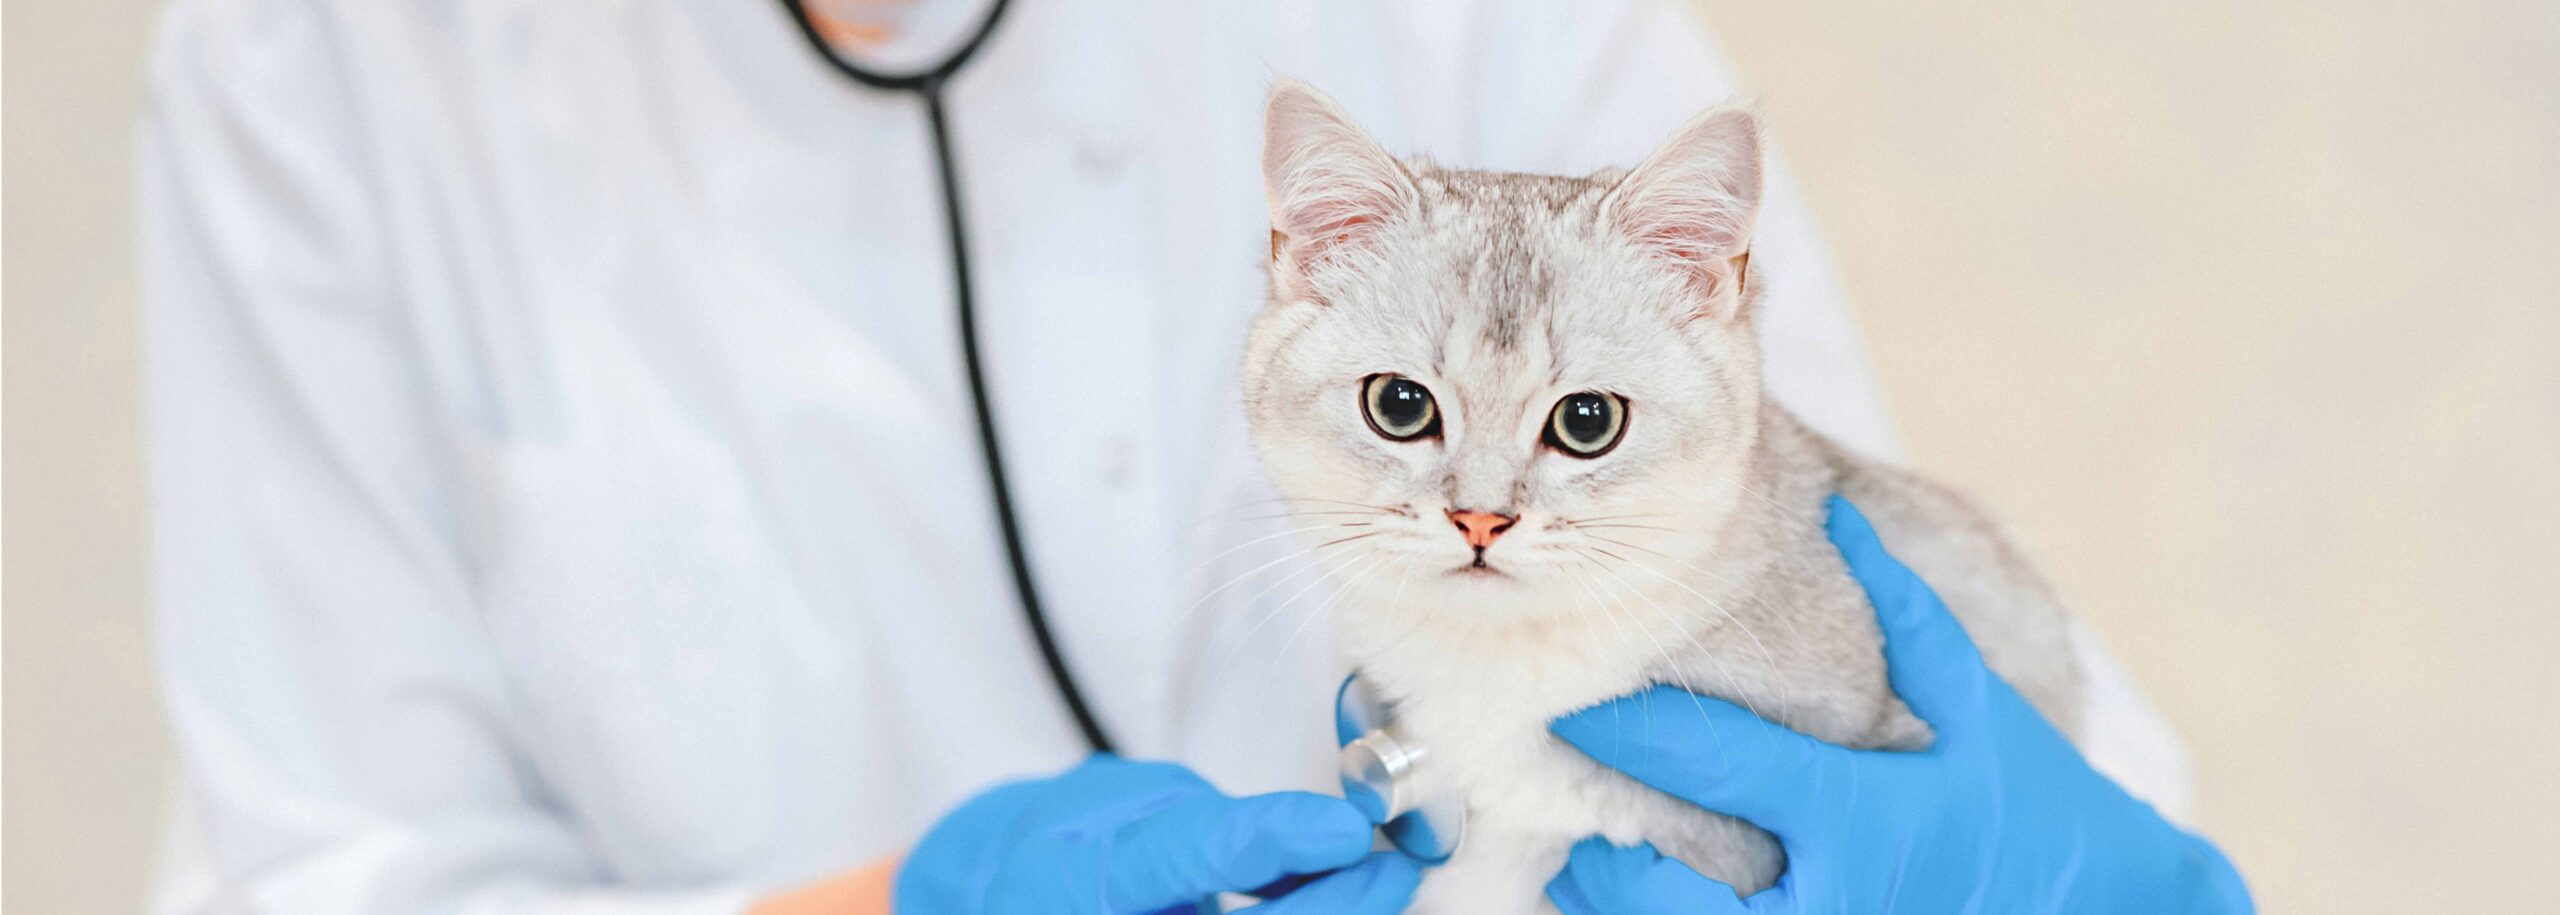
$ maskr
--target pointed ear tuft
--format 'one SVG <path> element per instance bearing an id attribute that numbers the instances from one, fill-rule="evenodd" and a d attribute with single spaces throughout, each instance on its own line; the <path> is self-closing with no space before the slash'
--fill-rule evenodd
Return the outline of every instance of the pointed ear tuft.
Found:
<path id="1" fill-rule="evenodd" d="M 1361 249 L 1386 222 L 1410 212 L 1418 195 L 1403 166 L 1377 146 L 1336 104 L 1305 84 L 1284 80 L 1274 87 L 1268 103 L 1263 163 L 1266 192 L 1274 231 L 1273 252 L 1276 277 L 1293 282 L 1334 257 Z"/>
<path id="2" fill-rule="evenodd" d="M 1646 160 L 1622 178 L 1604 209 L 1604 219 L 1666 264 L 1685 273 L 1696 293 L 1700 313 L 1724 320 L 1743 314 L 1742 277 L 1763 187 L 1762 133 L 1757 115 L 1749 108 L 1736 106 L 1707 112 L 1692 120 Z"/>

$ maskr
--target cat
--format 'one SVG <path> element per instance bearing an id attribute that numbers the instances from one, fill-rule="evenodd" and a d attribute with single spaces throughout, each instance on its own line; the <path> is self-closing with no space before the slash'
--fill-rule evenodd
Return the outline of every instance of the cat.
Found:
<path id="1" fill-rule="evenodd" d="M 1762 125 L 1747 106 L 1704 112 L 1635 167 L 1576 178 L 1460 170 L 1388 155 L 1332 102 L 1304 84 L 1281 82 L 1268 97 L 1264 172 L 1272 222 L 1269 299 L 1251 328 L 1241 380 L 1256 453 L 1296 515 L 1320 524 L 1318 549 L 1371 551 L 1393 565 L 1345 584 L 1332 612 L 1341 647 L 1469 807 L 1466 840 L 1445 865 L 1428 870 L 1413 911 L 1449 915 L 1554 912 L 1542 893 L 1575 842 L 1596 834 L 1625 845 L 1641 840 L 1746 894 L 1773 884 L 1785 865 L 1781 847 L 1761 829 L 1681 803 L 1596 764 L 1548 734 L 1549 720 L 1659 682 L 1729 699 L 1796 730 L 1854 748 L 1923 749 L 1933 735 L 1889 689 L 1873 610 L 1824 534 L 1825 498 L 1841 493 L 1870 518 L 1890 549 L 1937 588 L 1997 670 L 2065 733 L 2077 733 L 2081 687 L 2065 615 L 2047 584 L 1985 517 L 1954 491 L 1838 448 L 1764 395 L 1753 316 L 1760 290 L 1748 256 L 1763 184 Z"/>

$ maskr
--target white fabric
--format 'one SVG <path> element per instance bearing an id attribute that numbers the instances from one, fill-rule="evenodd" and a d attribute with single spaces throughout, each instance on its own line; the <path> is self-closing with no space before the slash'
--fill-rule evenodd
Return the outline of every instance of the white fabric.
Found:
<path id="1" fill-rule="evenodd" d="M 774 2 L 180 0 L 163 26 L 143 144 L 149 385 L 161 659 L 190 798 L 167 909 L 296 912 L 708 912 L 900 849 L 954 802 L 999 779 L 1059 769 L 1083 752 L 1019 621 L 972 435 L 924 124 L 916 100 L 854 88 L 816 60 Z M 1574 171 L 1627 162 L 1735 84 L 1684 16 L 1654 2 L 1491 2 L 1406 10 L 1347 3 L 1024 0 L 952 96 L 999 411 L 1038 576 L 1072 662 L 1128 753 L 1185 760 L 1234 791 L 1329 784 L 1328 700 L 1339 673 L 1287 559 L 1220 592 L 1214 586 L 1287 554 L 1255 486 L 1231 379 L 1267 241 L 1256 168 L 1260 98 L 1276 73 L 1329 89 L 1390 147 L 1483 167 Z M 1771 278 L 1765 330 L 1775 390 L 1822 428 L 1873 452 L 1892 450 L 1875 392 L 1800 196 L 1780 183 L 1755 253 Z"/>

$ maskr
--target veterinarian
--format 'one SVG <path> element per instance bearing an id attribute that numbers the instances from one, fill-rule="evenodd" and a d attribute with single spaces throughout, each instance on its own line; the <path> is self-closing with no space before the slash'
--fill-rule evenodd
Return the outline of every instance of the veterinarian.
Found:
<path id="1" fill-rule="evenodd" d="M 1266 226 L 1255 159 L 1261 95 L 1276 72 L 1323 84 L 1392 145 L 1482 167 L 1572 173 L 1625 162 L 1737 83 L 1669 2 L 1492 0 L 1445 9 L 1021 0 L 964 68 L 905 87 L 846 79 L 845 61 L 926 73 L 991 15 L 985 3 L 678 1 L 655 3 L 177 0 L 162 24 L 141 151 L 157 623 L 165 697 L 185 772 L 162 906 L 167 911 L 653 913 L 909 911 L 1157 909 L 1295 874 L 1335 871 L 1271 902 L 1269 912 L 1395 911 L 1415 877 L 1340 800 L 1286 790 L 1330 785 L 1329 699 L 1341 678 L 1319 632 L 1258 630 L 1290 592 L 1216 586 L 1288 559 L 1243 447 L 1232 373 L 1243 326 L 1260 302 Z M 2121 887 L 2166 865 L 2097 852 L 2178 844 L 2128 826 L 2132 801 L 1981 688 L 1905 695 L 1966 751 L 1914 762 L 1891 839 L 1937 848 L 1931 898 L 1999 899 L 2065 878 Z M 1771 389 L 1811 422 L 1852 446 L 1889 454 L 1894 444 L 1803 202 L 1780 175 L 1758 230 Z M 1778 803 L 1869 758 L 1783 742 L 1805 762 L 1748 797 L 1712 774 L 1611 761 L 1666 791 L 1761 821 L 1790 842 L 1785 900 L 1861 907 L 1893 846 L 1857 846 L 1811 825 L 1874 812 Z M 2091 754 L 2135 793 L 2176 811 L 2186 791 L 2176 745 L 2092 641 Z M 1634 848 L 1578 851 L 1555 896 L 1595 913 L 1754 907 Z M 1896 677 L 1964 678 L 1944 632 L 1896 648 Z M 2094 856 L 2057 863 L 2002 843 L 2084 841 Z M 1917 598 L 1877 601 L 1887 621 L 1928 617 Z M 1711 763 L 1667 733 L 1661 759 Z M 2019 800 L 1964 805 L 1948 785 Z"/>

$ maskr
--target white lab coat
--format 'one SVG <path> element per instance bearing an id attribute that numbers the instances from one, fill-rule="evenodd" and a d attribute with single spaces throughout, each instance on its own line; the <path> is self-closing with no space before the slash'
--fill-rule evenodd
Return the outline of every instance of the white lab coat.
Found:
<path id="1" fill-rule="evenodd" d="M 188 798 L 169 908 L 295 912 L 729 912 L 756 893 L 895 853 L 956 801 L 1000 779 L 1060 769 L 1084 751 L 1019 621 L 972 434 L 924 124 L 916 100 L 853 87 L 811 56 L 775 2 L 179 0 L 161 32 L 143 146 L 149 398 L 160 657 Z M 1277 73 L 1329 90 L 1391 147 L 1477 167 L 1568 172 L 1631 162 L 1689 114 L 1736 89 L 1687 16 L 1646 0 L 1370 5 L 1024 0 L 952 93 L 993 382 L 1035 570 L 1073 666 L 1126 753 L 1183 760 L 1236 792 L 1329 784 L 1328 700 L 1341 673 L 1292 561 L 1211 589 L 1285 553 L 1245 446 L 1232 375 L 1268 245 L 1257 168 L 1260 97 Z M 1765 327 L 1773 389 L 1819 427 L 1872 452 L 1893 450 L 1873 387 L 1802 201 L 1781 170 L 1755 252 L 1770 278 Z M 2156 732 L 2126 745 L 2175 753 Z"/>

